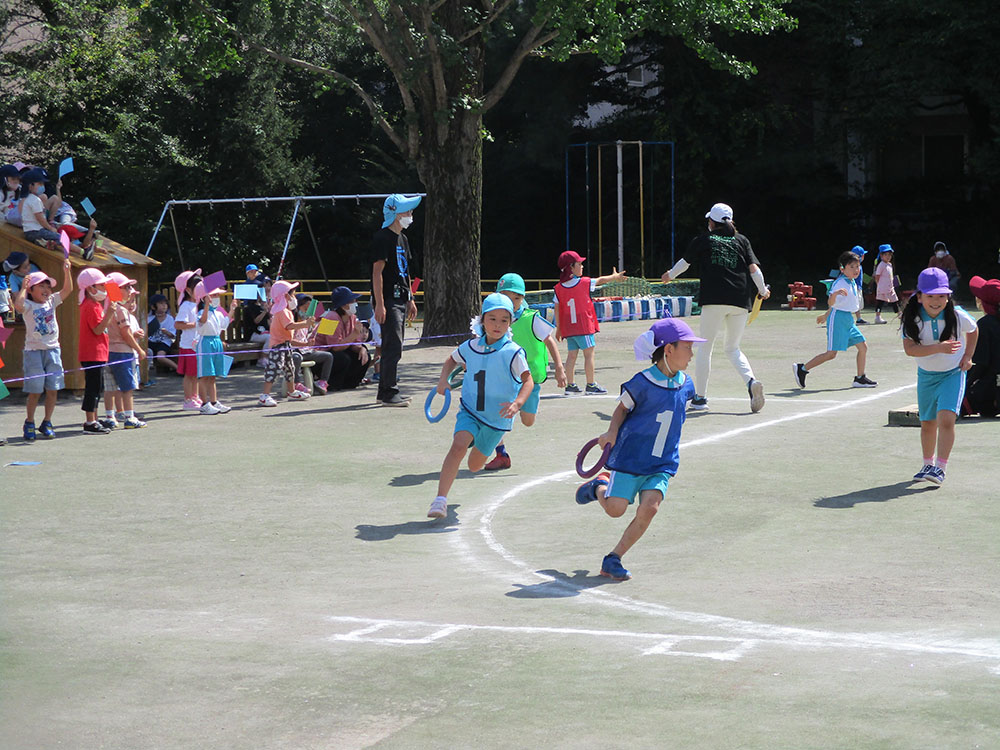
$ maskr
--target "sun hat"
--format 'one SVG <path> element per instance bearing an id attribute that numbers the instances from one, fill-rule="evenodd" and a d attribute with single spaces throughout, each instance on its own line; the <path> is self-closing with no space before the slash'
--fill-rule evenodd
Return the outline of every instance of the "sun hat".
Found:
<path id="1" fill-rule="evenodd" d="M 572 276 L 570 268 L 574 263 L 586 261 L 585 257 L 580 255 L 574 251 L 565 251 L 559 255 L 558 262 L 558 266 L 560 270 L 560 282 L 568 281 Z"/>
<path id="2" fill-rule="evenodd" d="M 98 268 L 85 268 L 79 272 L 77 279 L 77 284 L 79 289 L 78 298 L 78 304 L 82 304 L 86 295 L 85 293 L 87 288 L 94 285 L 108 283 L 109 279 Z"/>
<path id="3" fill-rule="evenodd" d="M 524 296 L 526 291 L 524 280 L 519 274 L 513 273 L 507 273 L 499 279 L 496 291 L 499 292 L 509 291 Z"/>
<path id="4" fill-rule="evenodd" d="M 15 165 L 11 164 L 7 164 L 0 166 L 0 177 L 20 177 L 20 173 L 18 169 Z"/>
<path id="5" fill-rule="evenodd" d="M 200 302 L 205 296 L 210 297 L 215 295 L 224 293 L 226 289 L 220 288 L 215 288 L 210 290 L 206 290 L 203 281 L 199 281 L 193 290 L 195 302 Z"/>
<path id="6" fill-rule="evenodd" d="M 37 167 L 28 170 L 21 177 L 22 182 L 26 185 L 41 182 L 43 183 L 48 181 L 48 173 L 42 168 Z"/>
<path id="7" fill-rule="evenodd" d="M 940 250 L 945 252 L 946 254 L 949 252 L 946 244 L 942 241 L 938 241 L 934 243 L 933 250 L 935 253 Z"/>
<path id="8" fill-rule="evenodd" d="M 19 251 L 12 251 L 3 262 L 3 268 L 5 272 L 10 273 L 28 260 L 28 255 Z"/>
<path id="9" fill-rule="evenodd" d="M 946 273 L 942 269 L 936 268 L 927 268 L 918 275 L 917 289 L 920 293 L 933 295 L 942 294 L 952 294 L 952 291 L 948 284 L 948 278 Z"/>
<path id="10" fill-rule="evenodd" d="M 271 289 L 271 300 L 272 302 L 270 310 L 271 314 L 287 309 L 287 302 L 286 295 L 293 289 L 299 286 L 298 282 L 292 283 L 283 280 L 274 282 Z"/>
<path id="11" fill-rule="evenodd" d="M 859 245 L 855 245 L 855 246 L 851 248 L 850 252 L 862 259 L 867 252 L 863 247 Z"/>
<path id="12" fill-rule="evenodd" d="M 711 207 L 710 211 L 706 213 L 705 218 L 709 218 L 716 223 L 722 223 L 733 218 L 733 210 L 728 204 L 722 203 L 716 203 Z"/>
<path id="13" fill-rule="evenodd" d="M 255 264 L 251 263 L 252 264 L 248 264 L 245 268 L 245 273 L 251 271 L 255 270 L 260 271 L 259 267 Z"/>
<path id="14" fill-rule="evenodd" d="M 299 293 L 295 295 L 296 299 L 296 308 L 308 302 L 312 301 L 313 296 L 305 293 Z"/>
<path id="15" fill-rule="evenodd" d="M 56 280 L 42 271 L 35 271 L 26 276 L 23 284 L 25 288 L 30 288 L 47 280 L 53 287 L 56 285 Z"/>
<path id="16" fill-rule="evenodd" d="M 977 275 L 972 277 L 969 282 L 969 286 L 970 290 L 974 296 L 981 300 L 985 313 L 992 315 L 997 315 L 1000 304 L 1000 280 L 996 279 L 987 280 Z"/>
<path id="17" fill-rule="evenodd" d="M 384 222 L 382 226 L 383 229 L 388 227 L 395 221 L 397 214 L 413 210 L 421 203 L 421 196 L 407 197 L 401 194 L 393 194 L 386 198 L 383 208 Z"/>
<path id="18" fill-rule="evenodd" d="M 503 309 L 510 313 L 513 319 L 514 310 L 512 301 L 505 295 L 498 292 L 490 293 L 484 300 L 482 307 L 482 316 L 488 312 L 497 309 Z"/>
<path id="19" fill-rule="evenodd" d="M 183 295 L 189 280 L 192 276 L 200 276 L 202 272 L 201 267 L 192 271 L 183 271 L 175 278 L 174 286 L 179 296 L 183 297 Z"/>
<path id="20" fill-rule="evenodd" d="M 136 279 L 130 279 L 123 273 L 116 271 L 106 275 L 107 280 L 114 283 L 120 287 L 131 284 L 134 285 L 138 283 Z"/>
<path id="21" fill-rule="evenodd" d="M 331 291 L 331 308 L 337 309 L 354 301 L 360 298 L 361 294 L 355 293 L 346 286 L 338 286 Z"/>
<path id="22" fill-rule="evenodd" d="M 891 244 L 886 243 L 879 246 L 878 251 L 880 255 L 886 252 L 895 252 Z"/>
<path id="23" fill-rule="evenodd" d="M 676 318 L 666 318 L 655 321 L 649 329 L 635 339 L 633 346 L 635 356 L 637 360 L 642 361 L 649 360 L 657 349 L 664 345 L 681 341 L 690 341 L 694 343 L 703 343 L 707 340 L 696 336 L 690 327 L 683 320 Z"/>

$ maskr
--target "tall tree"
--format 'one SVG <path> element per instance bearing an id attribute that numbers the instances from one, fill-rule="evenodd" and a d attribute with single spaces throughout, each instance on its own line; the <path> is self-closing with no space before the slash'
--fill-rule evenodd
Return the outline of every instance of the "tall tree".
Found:
<path id="1" fill-rule="evenodd" d="M 663 0 L 401 0 L 278 0 L 265 4 L 176 0 L 167 4 L 141 3 L 185 48 L 214 48 L 220 62 L 254 51 L 314 73 L 355 92 L 386 137 L 415 168 L 427 194 L 423 273 L 426 280 L 425 336 L 462 332 L 479 304 L 483 115 L 501 102 L 527 58 L 535 54 L 563 60 L 576 53 L 593 53 L 608 61 L 620 56 L 628 41 L 651 29 L 678 38 L 710 63 L 746 75 L 753 68 L 717 47 L 716 39 L 735 33 L 765 34 L 793 23 L 781 11 L 782 0 L 701 0 L 687 4 Z M 375 54 L 390 79 L 365 87 L 338 66 L 338 45 L 359 54 Z M 488 59 L 492 41 L 515 40 L 503 60 Z M 220 48 L 219 28 L 227 30 L 238 43 Z M 301 32 L 290 36 L 289 27 Z"/>

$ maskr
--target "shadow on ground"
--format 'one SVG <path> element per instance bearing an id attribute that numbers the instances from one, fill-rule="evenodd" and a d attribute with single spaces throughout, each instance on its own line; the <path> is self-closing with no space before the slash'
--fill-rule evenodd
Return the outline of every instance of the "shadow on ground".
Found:
<path id="1" fill-rule="evenodd" d="M 403 523 L 379 526 L 375 525 L 363 524 L 356 526 L 356 538 L 365 541 L 381 541 L 390 540 L 399 535 L 427 534 L 446 533 L 454 531 L 459 522 L 457 512 L 458 504 L 447 505 L 447 516 L 443 519 L 428 519 L 424 521 L 412 521 Z"/>
<path id="2" fill-rule="evenodd" d="M 919 495 L 931 490 L 937 489 L 937 486 L 927 483 L 916 485 L 913 480 L 909 480 L 887 485 L 865 489 L 841 495 L 822 498 L 813 503 L 815 508 L 842 509 L 851 508 L 860 503 L 875 502 L 886 502 L 891 500 Z"/>
<path id="3" fill-rule="evenodd" d="M 538 574 L 550 576 L 554 579 L 530 585 L 514 584 L 515 590 L 506 593 L 507 597 L 528 599 L 543 598 L 566 598 L 580 595 L 585 590 L 599 586 L 616 582 L 609 578 L 598 575 L 591 575 L 589 570 L 575 570 L 571 576 L 558 570 L 539 570 Z"/>

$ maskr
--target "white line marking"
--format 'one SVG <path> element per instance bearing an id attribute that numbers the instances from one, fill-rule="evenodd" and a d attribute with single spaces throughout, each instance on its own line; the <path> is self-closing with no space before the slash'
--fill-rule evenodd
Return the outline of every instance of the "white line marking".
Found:
<path id="1" fill-rule="evenodd" d="M 534 479 L 510 489 L 487 507 L 480 517 L 479 530 L 486 544 L 494 553 L 523 572 L 579 595 L 591 597 L 596 601 L 614 607 L 736 633 L 750 639 L 764 640 L 786 646 L 872 649 L 927 654 L 946 654 L 1000 661 L 1000 641 L 985 639 L 970 640 L 939 635 L 859 633 L 826 631 L 761 623 L 716 615 L 678 610 L 665 605 L 637 600 L 595 588 L 586 588 L 540 572 L 517 557 L 499 542 L 492 530 L 493 519 L 506 502 L 529 490 L 546 483 L 562 481 L 576 475 L 570 470 Z M 713 443 L 767 427 L 807 418 L 821 416 L 835 410 L 856 406 L 885 398 L 916 386 L 911 384 L 817 410 L 778 418 L 681 443 L 682 449 Z M 991 668 L 991 672 L 1000 674 L 999 665 Z"/>

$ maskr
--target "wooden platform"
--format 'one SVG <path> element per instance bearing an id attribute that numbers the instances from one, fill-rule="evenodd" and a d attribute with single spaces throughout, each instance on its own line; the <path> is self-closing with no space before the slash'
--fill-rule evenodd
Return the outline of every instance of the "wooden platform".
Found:
<path id="1" fill-rule="evenodd" d="M 890 410 L 888 414 L 888 424 L 891 426 L 920 426 L 919 411 L 919 407 L 917 403 L 911 405 Z"/>

